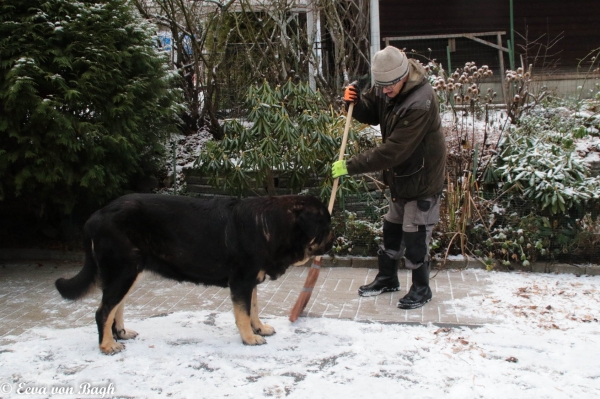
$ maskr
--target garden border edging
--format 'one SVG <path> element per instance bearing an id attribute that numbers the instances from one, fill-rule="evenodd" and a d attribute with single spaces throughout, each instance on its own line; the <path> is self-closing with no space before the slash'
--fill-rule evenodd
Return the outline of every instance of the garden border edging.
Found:
<path id="1" fill-rule="evenodd" d="M 80 251 L 51 250 L 35 248 L 24 249 L 18 248 L 4 248 L 0 250 L 0 262 L 5 263 L 8 261 L 60 261 L 83 262 L 84 258 L 84 252 Z M 543 262 L 534 262 L 528 266 L 524 266 L 520 264 L 511 264 L 510 266 L 496 265 L 493 270 L 510 272 L 519 271 L 537 273 L 552 273 L 559 274 L 590 275 L 595 276 L 600 274 L 600 265 L 575 265 L 563 263 Z M 361 268 L 377 269 L 377 257 L 339 257 L 323 256 L 321 260 L 322 262 L 322 267 L 338 267 Z M 476 259 L 468 259 L 464 260 L 446 260 L 445 265 L 445 269 L 486 269 L 485 265 L 480 261 Z M 434 267 L 444 263 L 441 261 L 434 261 Z M 401 265 L 400 269 L 405 269 Z"/>
<path id="2" fill-rule="evenodd" d="M 533 262 L 528 266 L 524 266 L 520 264 L 513 264 L 506 266 L 500 264 L 496 264 L 493 270 L 509 272 L 518 271 L 537 273 L 546 273 L 584 275 L 600 275 L 600 265 L 575 265 L 562 263 L 546 262 Z M 377 269 L 377 257 L 338 257 L 322 256 L 322 266 L 329 267 L 373 268 Z M 445 265 L 445 269 L 486 269 L 484 263 L 474 258 L 463 260 L 446 260 Z M 445 262 L 436 260 L 432 262 L 434 269 Z M 405 269 L 402 265 L 399 269 Z"/>

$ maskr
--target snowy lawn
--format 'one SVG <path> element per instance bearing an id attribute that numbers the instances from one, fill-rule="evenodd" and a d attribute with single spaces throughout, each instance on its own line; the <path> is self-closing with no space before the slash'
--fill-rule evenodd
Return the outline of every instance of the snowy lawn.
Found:
<path id="1" fill-rule="evenodd" d="M 458 312 L 484 314 L 498 321 L 475 329 L 468 328 L 370 323 L 320 318 L 302 318 L 294 324 L 283 317 L 263 319 L 277 329 L 277 335 L 267 338 L 268 345 L 252 347 L 242 345 L 231 313 L 181 312 L 140 320 L 129 320 L 127 326 L 139 332 L 141 336 L 127 343 L 125 352 L 112 356 L 102 355 L 97 346 L 97 333 L 94 325 L 69 329 L 37 328 L 20 337 L 16 343 L 0 347 L 0 397 L 66 397 L 205 398 L 390 398 L 599 398 L 600 391 L 600 277 L 577 277 L 568 275 L 515 274 L 492 272 L 493 292 L 484 296 L 472 296 L 458 302 Z M 51 394 L 53 390 L 63 389 L 64 394 Z"/>

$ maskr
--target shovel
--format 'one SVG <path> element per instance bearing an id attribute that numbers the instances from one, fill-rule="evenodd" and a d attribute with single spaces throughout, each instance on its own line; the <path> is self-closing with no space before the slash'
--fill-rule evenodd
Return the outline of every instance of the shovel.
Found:
<path id="1" fill-rule="evenodd" d="M 321 264 L 321 256 L 316 256 L 310 268 L 303 288 L 297 300 L 290 313 L 289 320 L 294 323 L 306 306 L 309 300 L 319 275 Z M 347 114 L 344 132 L 338 160 L 342 160 L 344 156 L 353 109 L 355 103 L 350 103 Z M 339 182 L 339 178 L 335 178 L 333 184 L 328 209 L 330 214 L 332 213 L 334 204 Z"/>

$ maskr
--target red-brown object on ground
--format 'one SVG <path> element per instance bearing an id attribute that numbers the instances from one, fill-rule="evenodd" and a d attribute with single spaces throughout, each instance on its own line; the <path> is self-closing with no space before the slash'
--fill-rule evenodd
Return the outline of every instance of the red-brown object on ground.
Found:
<path id="1" fill-rule="evenodd" d="M 313 289 L 316 284 L 319 275 L 321 264 L 321 256 L 316 256 L 313 261 L 303 288 L 295 304 L 291 310 L 289 318 L 290 322 L 295 322 L 308 303 Z M 350 103 L 347 114 L 344 132 L 338 160 L 342 160 L 344 156 L 353 109 L 355 103 Z M 339 182 L 339 178 L 335 178 L 333 184 L 328 209 L 330 214 L 332 213 Z"/>

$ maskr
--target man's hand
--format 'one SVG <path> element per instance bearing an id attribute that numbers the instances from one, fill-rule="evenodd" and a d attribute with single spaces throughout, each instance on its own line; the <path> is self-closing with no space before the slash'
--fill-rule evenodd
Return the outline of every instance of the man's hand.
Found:
<path id="1" fill-rule="evenodd" d="M 344 101 L 348 104 L 352 103 L 357 104 L 360 100 L 360 92 L 358 88 L 358 83 L 359 82 L 355 81 L 351 83 L 345 88 L 344 95 Z"/>
<path id="2" fill-rule="evenodd" d="M 334 179 L 348 174 L 348 173 L 345 160 L 341 160 L 334 162 L 332 165 L 332 176 Z"/>

